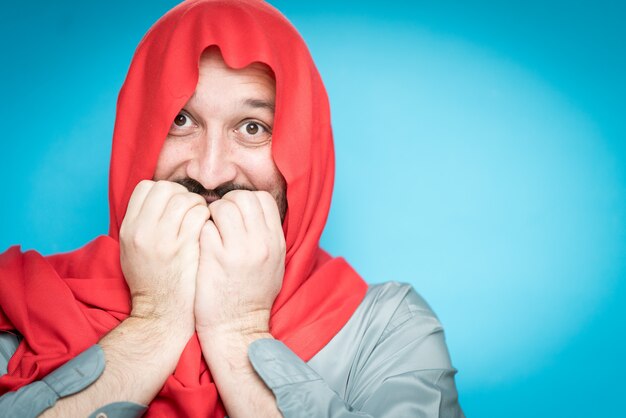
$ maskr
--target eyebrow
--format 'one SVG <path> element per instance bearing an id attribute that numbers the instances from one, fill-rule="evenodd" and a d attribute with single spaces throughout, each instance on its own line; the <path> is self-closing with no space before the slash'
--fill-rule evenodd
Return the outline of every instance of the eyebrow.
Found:
<path id="1" fill-rule="evenodd" d="M 273 112 L 274 112 L 275 108 L 275 106 L 274 102 L 267 101 L 258 99 L 246 99 L 241 103 L 245 106 L 255 108 L 260 108 L 267 109 Z"/>

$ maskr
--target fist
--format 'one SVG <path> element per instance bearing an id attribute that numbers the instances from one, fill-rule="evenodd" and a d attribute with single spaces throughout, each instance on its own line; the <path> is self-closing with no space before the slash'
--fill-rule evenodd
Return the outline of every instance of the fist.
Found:
<path id="1" fill-rule="evenodd" d="M 209 210 L 204 199 L 199 195 L 188 192 L 184 186 L 168 181 L 160 181 L 156 182 L 145 180 L 137 185 L 130 199 L 126 214 L 120 229 L 120 246 L 121 266 L 131 294 L 132 308 L 131 315 L 140 317 L 165 318 L 181 321 L 192 333 L 194 329 L 193 309 L 196 275 L 198 270 L 200 233 L 209 216 Z"/>
<path id="2" fill-rule="evenodd" d="M 269 193 L 235 190 L 209 205 L 211 220 L 202 227 L 200 239 L 200 258 L 196 288 L 195 310 L 196 328 L 200 337 L 216 333 L 252 333 L 269 331 L 269 313 L 274 301 L 282 286 L 285 258 L 285 243 L 280 216 L 275 200 Z"/>

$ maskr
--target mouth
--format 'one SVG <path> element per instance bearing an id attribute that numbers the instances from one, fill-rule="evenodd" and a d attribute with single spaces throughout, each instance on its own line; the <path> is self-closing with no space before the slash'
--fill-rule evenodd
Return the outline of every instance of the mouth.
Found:
<path id="1" fill-rule="evenodd" d="M 252 187 L 245 185 L 232 182 L 225 183 L 212 190 L 206 188 L 196 180 L 190 178 L 174 179 L 173 181 L 182 185 L 190 192 L 195 193 L 203 197 L 208 205 L 220 199 L 229 192 L 235 190 L 243 190 L 256 191 Z"/>
<path id="2" fill-rule="evenodd" d="M 207 206 L 219 199 L 221 198 L 218 194 L 214 193 L 202 193 L 204 194 L 200 194 L 205 200 L 207 204 Z"/>

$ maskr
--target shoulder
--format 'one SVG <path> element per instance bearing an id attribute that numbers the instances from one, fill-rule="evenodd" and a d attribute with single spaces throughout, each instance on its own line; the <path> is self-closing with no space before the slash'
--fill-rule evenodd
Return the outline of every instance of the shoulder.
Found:
<path id="1" fill-rule="evenodd" d="M 340 331 L 310 362 L 321 369 L 325 363 L 335 364 L 340 352 L 344 363 L 356 365 L 357 368 L 367 364 L 378 364 L 377 357 L 383 364 L 393 357 L 397 363 L 425 369 L 450 368 L 451 366 L 441 323 L 426 301 L 409 284 L 393 282 L 370 285 L 366 295 L 349 320 Z"/>
<path id="2" fill-rule="evenodd" d="M 383 283 L 370 284 L 366 296 L 361 304 L 370 304 L 382 306 L 395 305 L 404 305 L 416 314 L 424 314 L 435 317 L 435 315 L 428 303 L 416 292 L 412 285 L 394 281 L 381 282 Z"/>
<path id="3" fill-rule="evenodd" d="M 396 393 L 426 394 L 433 388 L 453 387 L 453 378 L 455 371 L 451 364 L 441 323 L 429 305 L 409 284 L 394 282 L 370 284 L 365 297 L 352 316 L 342 329 L 308 364 L 341 396 L 357 409 L 365 408 L 367 402 L 378 400 L 376 393 L 386 396 Z M 387 389 L 380 392 L 384 385 Z"/>
<path id="4" fill-rule="evenodd" d="M 385 327 L 381 335 L 381 340 L 392 333 L 408 327 L 413 335 L 418 336 L 442 331 L 442 325 L 432 309 L 422 296 L 417 293 L 411 284 L 391 281 L 377 284 L 371 284 L 363 301 L 355 313 L 356 317 L 368 322 L 369 327 L 373 326 L 377 328 Z"/>

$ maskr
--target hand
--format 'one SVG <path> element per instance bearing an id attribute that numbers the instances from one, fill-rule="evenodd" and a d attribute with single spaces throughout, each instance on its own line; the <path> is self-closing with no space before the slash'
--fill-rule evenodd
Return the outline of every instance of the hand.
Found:
<path id="1" fill-rule="evenodd" d="M 120 230 L 121 266 L 131 294 L 132 304 L 131 316 L 173 320 L 179 328 L 182 323 L 190 337 L 195 328 L 193 313 L 196 275 L 198 270 L 200 233 L 209 216 L 209 211 L 205 200 L 200 195 L 188 192 L 184 186 L 168 181 L 155 182 L 144 180 L 137 185 L 130 199 L 127 211 Z"/>
<path id="2" fill-rule="evenodd" d="M 268 193 L 235 190 L 209 205 L 211 220 L 204 225 L 200 239 L 200 260 L 196 288 L 195 310 L 196 328 L 202 342 L 205 336 L 212 338 L 217 334 L 248 334 L 269 332 L 269 314 L 274 301 L 281 288 L 284 272 L 285 242 L 279 212 L 274 198 Z"/>

